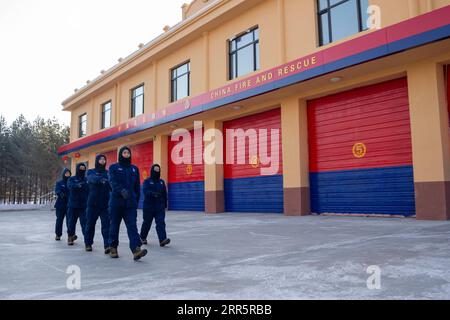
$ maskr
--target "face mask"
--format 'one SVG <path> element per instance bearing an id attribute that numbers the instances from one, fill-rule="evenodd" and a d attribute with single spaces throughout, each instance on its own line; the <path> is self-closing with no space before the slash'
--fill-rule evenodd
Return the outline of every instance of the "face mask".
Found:
<path id="1" fill-rule="evenodd" d="M 119 160 L 118 158 L 119 164 L 120 164 L 124 166 L 130 166 L 131 164 L 131 150 L 129 148 L 125 147 L 124 147 L 120 149 L 119 154 Z M 128 158 L 123 157 L 122 153 L 123 153 L 124 150 L 128 150 L 130 154 L 130 157 Z"/>
<path id="2" fill-rule="evenodd" d="M 100 171 L 102 171 L 106 170 L 106 162 L 105 160 L 105 164 L 103 164 L 103 165 L 99 163 L 100 159 L 102 159 L 102 158 L 106 160 L 106 159 L 104 155 L 98 155 L 96 158 L 95 164 L 95 168 Z"/>
<path id="3" fill-rule="evenodd" d="M 151 178 L 156 181 L 160 179 L 161 173 L 160 171 L 161 171 L 159 166 L 155 165 L 151 168 Z M 158 171 L 155 170 L 156 168 L 159 169 Z"/>
<path id="4" fill-rule="evenodd" d="M 79 169 L 83 166 L 77 166 L 76 176 L 79 178 L 84 178 L 85 176 L 86 170 L 83 170 Z"/>

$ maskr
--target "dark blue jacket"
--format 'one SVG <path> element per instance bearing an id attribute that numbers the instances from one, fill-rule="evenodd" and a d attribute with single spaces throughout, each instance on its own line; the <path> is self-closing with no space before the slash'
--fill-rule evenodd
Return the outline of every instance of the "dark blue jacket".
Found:
<path id="1" fill-rule="evenodd" d="M 140 197 L 140 178 L 139 169 L 133 165 L 125 166 L 119 163 L 117 163 L 110 166 L 109 171 L 109 179 L 110 185 L 112 189 L 109 206 L 116 207 L 137 208 Z M 127 192 L 128 196 L 126 199 L 123 195 L 123 191 Z"/>
<path id="2" fill-rule="evenodd" d="M 71 208 L 75 208 L 82 209 L 87 207 L 87 200 L 89 192 L 89 189 L 85 175 L 80 176 L 78 173 L 79 171 L 79 167 L 84 164 L 77 164 L 77 175 L 70 177 L 68 181 L 67 186 L 70 192 L 68 207 Z"/>
<path id="3" fill-rule="evenodd" d="M 111 189 L 109 184 L 108 177 L 108 170 L 99 171 L 95 169 L 90 169 L 87 173 L 87 181 L 89 186 L 88 205 L 90 207 L 95 207 L 104 209 L 108 207 Z"/>
<path id="4" fill-rule="evenodd" d="M 66 210 L 68 205 L 69 195 L 69 191 L 67 187 L 67 179 L 64 178 L 66 172 L 70 172 L 70 170 L 66 168 L 65 168 L 62 173 L 62 180 L 57 181 L 56 185 L 55 186 L 55 193 L 57 197 L 57 199 L 54 206 L 56 209 Z"/>
<path id="5" fill-rule="evenodd" d="M 151 178 L 149 178 L 144 181 L 143 185 L 144 201 L 143 209 L 146 210 L 164 211 L 165 208 L 167 208 L 167 189 L 164 180 L 160 179 L 155 181 Z"/>

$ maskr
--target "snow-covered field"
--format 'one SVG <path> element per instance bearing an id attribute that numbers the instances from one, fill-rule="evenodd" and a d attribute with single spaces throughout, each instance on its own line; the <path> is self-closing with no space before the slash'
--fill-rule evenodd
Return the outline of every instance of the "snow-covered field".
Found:
<path id="1" fill-rule="evenodd" d="M 5 299 L 330 299 L 450 299 L 450 222 L 424 222 L 411 219 L 356 218 L 346 217 L 284 217 L 280 215 L 254 214 L 239 214 L 207 215 L 200 213 L 168 213 L 167 225 L 172 244 L 166 248 L 159 248 L 153 227 L 150 236 L 149 255 L 139 262 L 132 261 L 124 226 L 121 234 L 120 259 L 114 260 L 103 254 L 98 231 L 93 253 L 84 253 L 81 238 L 75 247 L 68 247 L 65 242 L 55 242 L 53 232 L 54 212 L 46 211 L 3 212 L 0 217 L 0 298 Z M 67 272 L 70 266 L 80 267 L 81 290 L 68 290 L 67 280 L 73 279 Z"/>
<path id="2" fill-rule="evenodd" d="M 0 212 L 5 211 L 24 211 L 29 210 L 46 209 L 50 209 L 52 206 L 52 204 L 0 204 Z"/>

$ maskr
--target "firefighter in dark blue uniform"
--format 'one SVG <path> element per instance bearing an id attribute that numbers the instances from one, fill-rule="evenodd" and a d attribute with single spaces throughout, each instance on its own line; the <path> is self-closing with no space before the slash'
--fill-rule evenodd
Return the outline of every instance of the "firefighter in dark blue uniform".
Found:
<path id="1" fill-rule="evenodd" d="M 87 199 L 89 191 L 86 176 L 85 178 L 86 170 L 86 166 L 83 162 L 76 165 L 76 175 L 69 178 L 67 185 L 70 193 L 68 207 L 68 244 L 72 246 L 77 238 L 76 233 L 76 225 L 79 218 L 83 234 L 85 237 L 86 217 L 86 213 Z"/>
<path id="2" fill-rule="evenodd" d="M 124 220 L 127 230 L 129 240 L 130 248 L 133 254 L 134 260 L 139 260 L 147 254 L 147 250 L 141 250 L 141 242 L 137 227 L 137 209 L 140 196 L 140 176 L 138 168 L 131 164 L 131 150 L 127 147 L 123 147 L 119 150 L 118 157 L 118 163 L 112 165 L 109 169 L 109 180 L 112 190 L 109 204 L 110 216 L 110 229 L 109 234 L 110 256 L 113 258 L 118 258 L 117 248 L 119 244 L 119 232 L 122 219 Z"/>
<path id="3" fill-rule="evenodd" d="M 65 168 L 62 173 L 62 180 L 58 181 L 55 186 L 55 192 L 57 199 L 55 205 L 56 212 L 55 239 L 56 241 L 60 241 L 62 236 L 63 228 L 63 223 L 65 218 L 67 214 L 67 210 L 69 195 L 69 191 L 67 187 L 67 182 L 71 175 L 70 169 Z M 68 221 L 66 218 L 66 226 L 68 226 Z"/>
<path id="4" fill-rule="evenodd" d="M 85 245 L 86 251 L 91 252 L 95 233 L 95 228 L 99 216 L 101 221 L 101 231 L 104 243 L 105 254 L 110 254 L 109 245 L 109 226 L 110 224 L 108 208 L 109 199 L 111 190 L 108 179 L 108 172 L 106 169 L 106 157 L 101 154 L 96 156 L 95 163 L 95 169 L 88 170 L 87 175 L 87 180 L 89 187 L 89 193 L 87 202 L 86 221 L 86 230 Z"/>
<path id="5" fill-rule="evenodd" d="M 149 178 L 144 181 L 143 188 L 144 197 L 143 214 L 143 222 L 140 235 L 143 244 L 147 244 L 147 237 L 154 219 L 156 223 L 156 229 L 160 245 L 162 248 L 170 243 L 170 239 L 167 239 L 165 219 L 165 210 L 167 207 L 167 190 L 165 182 L 160 178 L 161 172 L 160 165 L 156 164 L 151 167 L 151 174 Z"/>

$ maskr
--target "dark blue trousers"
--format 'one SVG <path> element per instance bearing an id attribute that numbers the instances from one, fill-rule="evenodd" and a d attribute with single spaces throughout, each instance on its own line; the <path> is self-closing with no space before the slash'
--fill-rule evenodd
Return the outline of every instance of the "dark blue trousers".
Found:
<path id="1" fill-rule="evenodd" d="M 165 210 L 144 209 L 143 212 L 143 224 L 142 224 L 140 236 L 142 240 L 146 240 L 152 224 L 154 219 L 156 223 L 156 229 L 158 237 L 160 242 L 167 238 L 166 230 L 165 217 Z"/>
<path id="2" fill-rule="evenodd" d="M 63 208 L 65 209 L 56 209 L 56 218 L 55 231 L 55 235 L 61 237 L 63 233 L 63 224 L 67 214 L 67 208 Z M 66 226 L 68 230 L 68 219 L 66 219 Z"/>
<path id="3" fill-rule="evenodd" d="M 109 246 L 109 231 L 110 225 L 109 212 L 109 208 L 100 208 L 92 207 L 88 206 L 86 213 L 86 235 L 84 240 L 86 245 L 92 245 L 94 240 L 95 233 L 95 229 L 98 218 L 100 218 L 101 222 L 101 232 L 103 239 L 105 249 Z"/>
<path id="4" fill-rule="evenodd" d="M 137 209 L 135 208 L 117 207 L 113 206 L 109 208 L 110 212 L 110 220 L 109 239 L 109 243 L 110 247 L 117 248 L 119 244 L 119 234 L 121 221 L 123 220 L 125 223 L 129 240 L 129 246 L 131 251 L 133 252 L 142 245 L 139 235 L 137 227 Z"/>
<path id="5" fill-rule="evenodd" d="M 68 236 L 74 236 L 76 233 L 76 225 L 79 218 L 80 222 L 80 223 L 83 235 L 85 238 L 86 220 L 86 208 L 70 208 L 69 206 L 67 218 L 68 220 Z"/>

